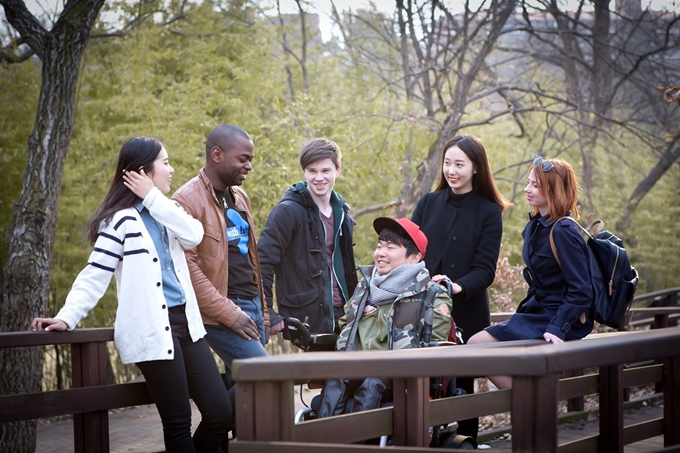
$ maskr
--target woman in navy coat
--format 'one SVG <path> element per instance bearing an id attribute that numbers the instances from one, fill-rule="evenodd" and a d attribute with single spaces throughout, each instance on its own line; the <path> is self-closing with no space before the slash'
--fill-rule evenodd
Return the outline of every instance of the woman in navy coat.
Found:
<path id="1" fill-rule="evenodd" d="M 502 234 L 502 214 L 510 204 L 499 192 L 490 171 L 487 156 L 483 145 L 479 139 L 471 135 L 461 135 L 448 140 L 443 148 L 440 179 L 435 191 L 424 195 L 418 203 L 412 216 L 412 221 L 418 225 L 428 238 L 428 245 L 424 260 L 427 268 L 437 282 L 446 276 L 452 283 L 453 303 L 452 317 L 458 327 L 462 328 L 465 343 L 473 335 L 490 325 L 490 311 L 487 289 L 494 281 Z M 477 438 L 478 418 L 459 422 L 458 433 Z M 458 378 L 456 385 L 471 395 L 474 391 L 474 378 Z"/>
<path id="2" fill-rule="evenodd" d="M 469 344 L 524 339 L 544 339 L 548 342 L 556 343 L 583 338 L 592 331 L 593 323 L 590 307 L 593 296 L 587 246 L 579 228 L 572 220 L 561 218 L 568 216 L 579 219 L 577 207 L 578 185 L 576 176 L 570 164 L 558 159 L 544 159 L 537 155 L 530 169 L 527 185 L 525 189 L 527 201 L 532 208 L 530 219 L 522 234 L 524 239 L 523 258 L 526 264 L 523 275 L 529 286 L 527 297 L 521 302 L 515 314 L 508 320 L 488 328 L 472 337 Z M 500 388 L 509 388 L 512 380 L 506 376 L 497 376 L 490 379 Z M 549 240 L 551 228 L 560 264 L 555 258 Z"/>

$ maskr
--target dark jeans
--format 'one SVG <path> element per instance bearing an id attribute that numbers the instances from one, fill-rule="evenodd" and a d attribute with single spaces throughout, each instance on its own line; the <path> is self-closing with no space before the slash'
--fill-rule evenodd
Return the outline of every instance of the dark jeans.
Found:
<path id="1" fill-rule="evenodd" d="M 231 374 L 232 361 L 237 359 L 267 356 L 268 354 L 264 346 L 265 342 L 265 330 L 264 319 L 261 308 L 260 298 L 256 297 L 254 300 L 236 298 L 231 300 L 246 314 L 254 321 L 258 328 L 260 336 L 260 341 L 256 340 L 247 340 L 230 328 L 224 325 L 205 325 L 207 333 L 206 340 L 215 353 L 225 362 L 225 373 L 227 385 L 230 389 L 233 385 Z"/>
<path id="2" fill-rule="evenodd" d="M 317 414 L 318 418 L 323 418 L 342 414 L 351 411 L 351 413 L 379 408 L 381 402 L 391 400 L 392 396 L 392 380 L 388 378 L 367 378 L 365 379 L 330 379 L 325 381 L 321 394 L 321 403 Z M 347 403 L 350 398 L 354 398 L 350 409 Z"/>
<path id="3" fill-rule="evenodd" d="M 193 342 L 190 335 L 183 306 L 169 308 L 169 318 L 172 331 L 174 347 L 174 359 L 139 362 L 137 364 L 144 376 L 162 421 L 165 447 L 168 453 L 173 452 L 217 452 L 226 431 L 232 428 L 232 405 L 227 391 L 207 342 L 203 339 Z M 191 431 L 191 396 L 203 416 L 192 438 Z"/>

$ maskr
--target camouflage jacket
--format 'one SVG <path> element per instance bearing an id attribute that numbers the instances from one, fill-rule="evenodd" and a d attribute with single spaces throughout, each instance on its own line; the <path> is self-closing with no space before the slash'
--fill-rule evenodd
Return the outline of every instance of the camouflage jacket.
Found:
<path id="1" fill-rule="evenodd" d="M 411 282 L 404 285 L 406 289 L 390 304 L 386 304 L 379 307 L 370 306 L 357 317 L 357 311 L 366 305 L 370 290 L 370 284 L 373 266 L 363 266 L 359 268 L 363 277 L 359 283 L 351 299 L 345 306 L 345 315 L 338 321 L 341 331 L 336 343 L 336 350 L 376 350 L 401 349 L 418 347 L 422 337 L 426 307 L 432 304 L 434 311 L 431 341 L 444 341 L 448 339 L 451 326 L 451 311 L 452 303 L 444 288 L 432 281 L 427 269 L 423 269 Z"/>

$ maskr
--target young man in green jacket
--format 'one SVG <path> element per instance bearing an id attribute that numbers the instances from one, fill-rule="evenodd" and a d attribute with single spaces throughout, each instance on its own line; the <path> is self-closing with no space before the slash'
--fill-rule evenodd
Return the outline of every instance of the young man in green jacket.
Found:
<path id="1" fill-rule="evenodd" d="M 336 350 L 387 350 L 419 347 L 425 336 L 427 318 L 432 320 L 430 341 L 447 341 L 451 327 L 451 300 L 444 288 L 432 280 L 422 260 L 427 246 L 427 238 L 416 224 L 405 218 L 396 220 L 388 217 L 380 217 L 374 220 L 374 228 L 378 234 L 378 243 L 374 253 L 374 265 L 360 267 L 362 277 L 351 299 L 345 307 L 346 314 L 339 321 L 341 332 L 336 343 Z M 361 380 L 331 379 L 326 382 L 322 391 L 322 401 L 318 416 L 323 417 L 342 414 L 345 410 L 345 403 L 350 396 L 354 397 L 352 412 L 377 408 L 382 400 L 391 393 L 391 378 L 368 378 Z"/>

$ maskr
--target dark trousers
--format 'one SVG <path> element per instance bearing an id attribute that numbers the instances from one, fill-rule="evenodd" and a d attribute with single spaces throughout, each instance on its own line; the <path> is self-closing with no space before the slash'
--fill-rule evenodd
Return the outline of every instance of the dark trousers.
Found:
<path id="1" fill-rule="evenodd" d="M 207 343 L 204 339 L 192 342 L 183 306 L 169 308 L 169 318 L 173 336 L 174 350 L 174 359 L 140 362 L 136 363 L 144 376 L 162 421 L 165 447 L 168 453 L 217 452 L 222 443 L 225 432 L 233 427 L 232 408 L 228 393 Z M 192 438 L 191 431 L 191 414 L 190 396 L 201 412 L 202 419 Z"/>
<path id="2" fill-rule="evenodd" d="M 476 439 L 477 437 L 479 426 L 479 418 L 473 418 L 460 421 L 458 421 L 458 425 L 457 434 L 470 436 Z M 474 378 L 464 377 L 466 378 L 458 377 L 456 380 L 456 386 L 465 390 L 467 394 L 474 394 Z"/>
<path id="3" fill-rule="evenodd" d="M 381 402 L 391 399 L 392 380 L 388 378 L 367 378 L 365 379 L 330 379 L 325 382 L 321 394 L 321 403 L 317 414 L 318 418 L 323 418 L 350 412 L 356 412 L 379 408 Z M 350 410 L 347 403 L 350 398 L 353 398 L 353 403 Z"/>

